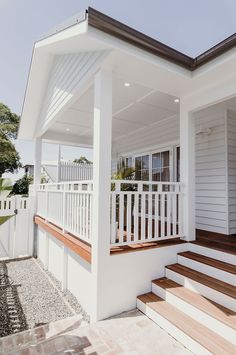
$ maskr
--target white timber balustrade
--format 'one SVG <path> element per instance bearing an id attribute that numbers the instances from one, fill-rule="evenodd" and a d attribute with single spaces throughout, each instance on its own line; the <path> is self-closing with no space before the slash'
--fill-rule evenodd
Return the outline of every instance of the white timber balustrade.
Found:
<path id="1" fill-rule="evenodd" d="M 37 215 L 41 216 L 47 221 L 52 223 L 61 228 L 64 232 L 68 232 L 89 243 L 91 243 L 92 229 L 92 215 L 93 185 L 92 181 L 80 181 L 76 182 L 44 184 L 37 185 Z"/>
<path id="2" fill-rule="evenodd" d="M 178 237 L 182 237 L 182 203 L 180 187 L 180 183 L 174 182 L 158 182 L 119 180 L 112 180 L 111 203 L 111 246 L 158 241 Z"/>

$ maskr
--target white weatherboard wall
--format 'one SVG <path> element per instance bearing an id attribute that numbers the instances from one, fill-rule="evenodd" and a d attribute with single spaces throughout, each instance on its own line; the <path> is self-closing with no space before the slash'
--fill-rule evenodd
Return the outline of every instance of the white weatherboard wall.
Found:
<path id="1" fill-rule="evenodd" d="M 52 273 L 60 282 L 63 282 L 63 270 L 66 260 L 63 254 L 67 252 L 67 257 L 66 288 L 74 294 L 85 311 L 90 315 L 92 311 L 92 289 L 93 291 L 92 282 L 91 265 L 85 261 L 73 252 L 64 248 L 62 243 L 44 230 L 39 227 L 37 233 L 37 249 L 38 257 L 46 269 Z"/>
<path id="2" fill-rule="evenodd" d="M 227 193 L 228 189 L 227 180 L 227 155 L 226 132 L 226 111 L 218 108 L 204 110 L 196 114 L 196 118 L 195 122 L 196 128 L 196 228 L 203 230 L 226 234 L 228 233 L 228 204 Z M 211 129 L 210 134 L 207 134 L 207 129 Z"/>
<path id="3" fill-rule="evenodd" d="M 227 113 L 227 143 L 228 165 L 228 186 L 229 216 L 229 234 L 236 234 L 236 112 L 229 110 Z"/>

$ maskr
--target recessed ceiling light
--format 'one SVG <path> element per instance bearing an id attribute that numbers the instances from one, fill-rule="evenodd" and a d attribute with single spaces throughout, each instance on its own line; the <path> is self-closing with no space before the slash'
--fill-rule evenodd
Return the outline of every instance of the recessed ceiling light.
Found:
<path id="1" fill-rule="evenodd" d="M 129 82 L 125 82 L 124 85 L 126 87 L 130 87 L 130 83 Z"/>
<path id="2" fill-rule="evenodd" d="M 65 128 L 67 129 L 65 130 L 69 132 L 70 130 L 70 128 Z"/>
<path id="3" fill-rule="evenodd" d="M 181 101 L 177 98 L 175 99 L 174 100 L 175 103 L 179 103 Z"/>

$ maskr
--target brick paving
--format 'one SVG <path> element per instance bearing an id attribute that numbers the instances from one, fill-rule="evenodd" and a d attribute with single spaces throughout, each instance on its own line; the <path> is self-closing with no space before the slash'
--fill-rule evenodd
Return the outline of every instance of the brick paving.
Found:
<path id="1" fill-rule="evenodd" d="M 88 325 L 82 320 L 81 316 L 75 316 L 27 331 L 6 337 L 0 340 L 0 354 L 8 355 L 63 354 L 74 354 L 87 355 L 104 354 L 108 355 L 125 354 L 133 355 L 138 354 L 157 355 L 187 355 L 191 353 L 167 333 L 139 311 L 134 310 L 95 324 Z"/>

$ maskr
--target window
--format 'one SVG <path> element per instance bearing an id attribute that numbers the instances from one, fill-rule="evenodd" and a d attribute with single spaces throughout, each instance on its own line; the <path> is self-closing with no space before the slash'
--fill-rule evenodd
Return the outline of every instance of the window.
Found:
<path id="1" fill-rule="evenodd" d="M 170 152 L 168 151 L 162 151 L 164 152 L 160 152 L 152 154 L 152 171 L 151 178 L 152 176 L 152 181 L 170 181 Z"/>
<path id="2" fill-rule="evenodd" d="M 149 179 L 149 154 L 146 155 L 135 157 L 135 180 L 148 181 Z"/>

